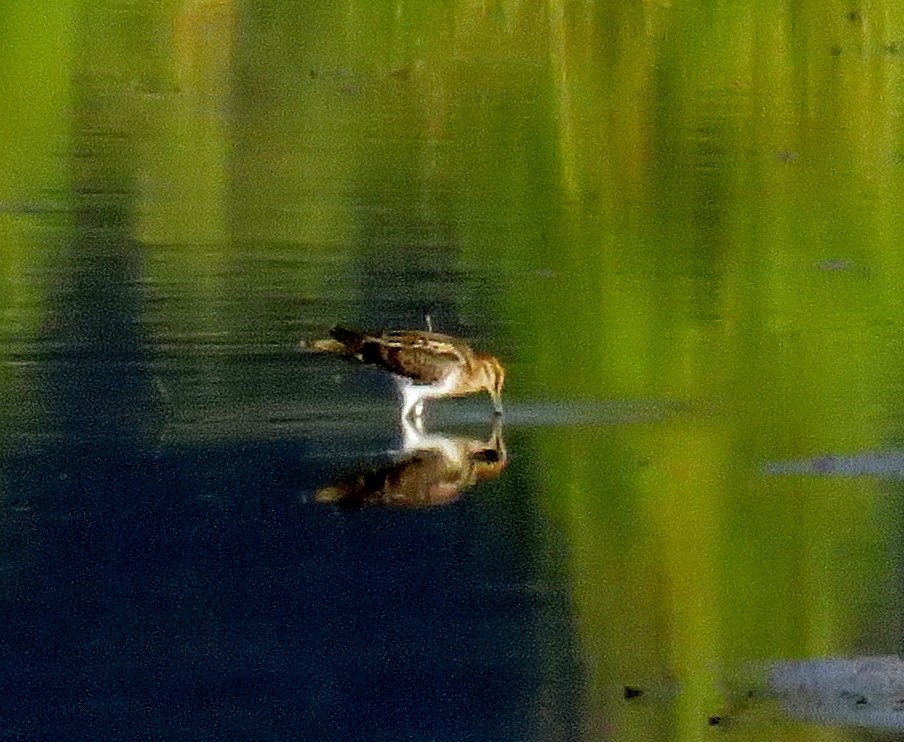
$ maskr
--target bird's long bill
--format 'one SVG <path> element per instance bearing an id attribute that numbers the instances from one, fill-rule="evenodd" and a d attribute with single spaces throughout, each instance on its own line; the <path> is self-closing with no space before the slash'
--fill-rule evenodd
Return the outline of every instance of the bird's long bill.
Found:
<path id="1" fill-rule="evenodd" d="M 501 392 L 497 390 L 491 390 L 490 393 L 491 395 L 495 413 L 498 415 L 503 415 L 503 408 L 501 400 Z"/>

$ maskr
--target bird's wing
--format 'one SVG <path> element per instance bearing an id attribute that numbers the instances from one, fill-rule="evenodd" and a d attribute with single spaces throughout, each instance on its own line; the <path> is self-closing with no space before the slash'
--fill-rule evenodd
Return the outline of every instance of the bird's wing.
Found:
<path id="1" fill-rule="evenodd" d="M 369 337 L 364 343 L 361 350 L 361 357 L 363 361 L 376 364 L 396 374 L 409 378 L 418 383 L 433 383 L 439 381 L 451 370 L 466 362 L 471 352 L 467 345 L 448 336 L 436 333 L 407 331 L 397 331 Z"/>

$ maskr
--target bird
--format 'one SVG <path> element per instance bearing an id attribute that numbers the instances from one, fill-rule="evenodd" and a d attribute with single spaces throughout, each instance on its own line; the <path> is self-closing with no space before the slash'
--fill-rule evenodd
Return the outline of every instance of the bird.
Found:
<path id="1" fill-rule="evenodd" d="M 505 368 L 495 356 L 473 350 L 464 340 L 429 330 L 392 330 L 373 333 L 337 326 L 330 331 L 328 339 L 301 340 L 300 346 L 306 350 L 349 358 L 384 369 L 393 375 L 402 398 L 402 419 L 422 423 L 425 399 L 459 396 L 485 391 L 491 395 L 496 415 L 502 415 L 501 394 L 505 378 Z"/>
<path id="2" fill-rule="evenodd" d="M 328 503 L 347 508 L 370 506 L 421 508 L 445 505 L 458 500 L 465 491 L 479 483 L 499 476 L 507 465 L 507 453 L 502 434 L 501 418 L 497 416 L 494 421 L 492 434 L 486 442 L 476 439 L 424 433 L 414 422 L 403 420 L 403 449 L 381 466 L 353 470 L 329 485 L 316 490 L 312 501 L 316 503 Z"/>

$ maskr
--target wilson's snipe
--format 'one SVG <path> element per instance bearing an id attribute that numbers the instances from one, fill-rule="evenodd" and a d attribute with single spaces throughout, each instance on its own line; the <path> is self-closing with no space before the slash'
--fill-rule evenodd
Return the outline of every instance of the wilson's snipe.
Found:
<path id="1" fill-rule="evenodd" d="M 393 374 L 402 396 L 403 405 L 402 420 L 412 417 L 418 421 L 422 420 L 425 399 L 465 395 L 483 391 L 490 393 L 497 415 L 502 413 L 501 396 L 505 373 L 503 366 L 494 356 L 474 351 L 466 342 L 453 337 L 429 331 L 407 330 L 370 333 L 338 327 L 330 331 L 331 338 L 302 342 L 300 347 L 313 351 L 347 357 L 385 369 Z"/>
<path id="2" fill-rule="evenodd" d="M 467 438 L 424 433 L 421 428 L 407 419 L 403 419 L 403 448 L 393 461 L 379 467 L 349 473 L 329 486 L 318 489 L 314 496 L 314 502 L 331 503 L 346 507 L 353 507 L 374 505 L 396 507 L 430 507 L 447 504 L 460 498 L 463 492 L 478 483 L 499 476 L 507 465 L 507 454 L 502 435 L 501 418 L 495 417 L 492 435 L 487 441 Z"/>

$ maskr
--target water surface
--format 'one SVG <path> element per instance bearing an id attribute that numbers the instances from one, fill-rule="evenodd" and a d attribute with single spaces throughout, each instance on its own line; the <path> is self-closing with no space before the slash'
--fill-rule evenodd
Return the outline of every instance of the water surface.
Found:
<path id="1" fill-rule="evenodd" d="M 0 738 L 511 740 L 864 739 L 902 727 L 901 640 L 902 275 L 901 10 L 885 2 L 862 8 L 776 4 L 744 10 L 676 4 L 453 3 L 433 8 L 351 1 L 328 7 L 261 2 L 64 3 L 41 13 L 11 6 L 0 11 L 0 83 L 0 375 Z M 499 355 L 508 368 L 505 417 L 496 446 L 488 398 L 445 401 L 430 407 L 424 449 L 404 437 L 392 383 L 379 373 L 299 352 L 297 343 L 334 325 L 424 327 L 428 314 L 436 327 Z"/>

